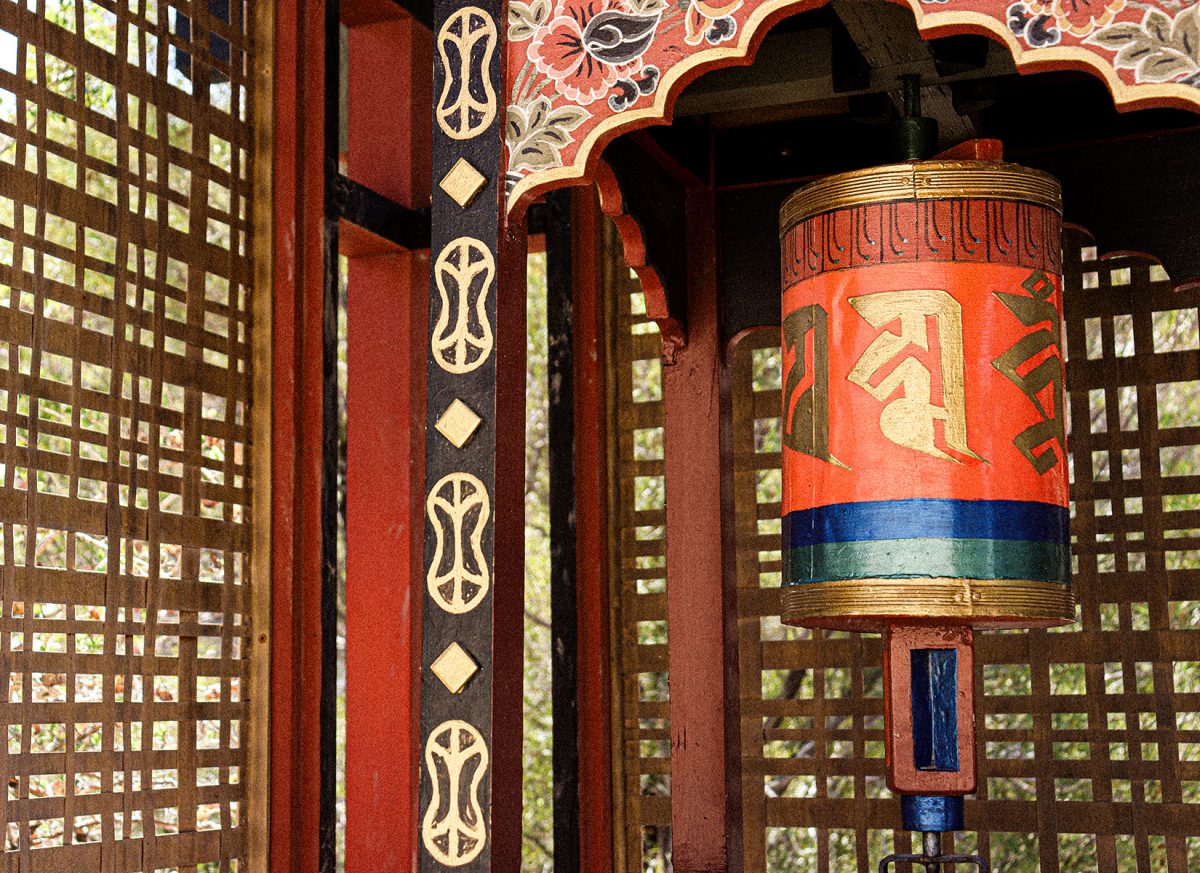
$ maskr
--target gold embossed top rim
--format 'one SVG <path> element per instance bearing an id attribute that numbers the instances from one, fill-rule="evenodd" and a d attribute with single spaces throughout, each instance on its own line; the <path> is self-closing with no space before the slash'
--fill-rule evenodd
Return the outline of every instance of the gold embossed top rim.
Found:
<path id="1" fill-rule="evenodd" d="M 934 160 L 904 163 L 869 168 L 830 176 L 804 186 L 785 200 L 780 211 L 780 233 L 785 233 L 800 222 L 820 214 L 851 207 L 904 200 L 930 200 L 974 198 L 1025 202 L 1062 212 L 1061 189 L 1057 179 L 1043 172 L 1007 162 Z"/>

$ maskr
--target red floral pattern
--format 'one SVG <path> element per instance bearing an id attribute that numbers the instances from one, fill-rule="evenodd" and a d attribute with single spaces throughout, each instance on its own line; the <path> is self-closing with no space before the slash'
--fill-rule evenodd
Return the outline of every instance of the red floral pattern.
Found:
<path id="1" fill-rule="evenodd" d="M 628 129 L 621 119 L 638 126 L 663 117 L 680 85 L 704 69 L 726 66 L 743 57 L 768 23 L 788 13 L 820 6 L 825 0 L 509 0 L 508 87 L 510 93 L 509 136 L 510 164 L 505 178 L 511 205 L 531 200 L 551 183 L 583 177 L 588 162 L 608 140 Z M 922 33 L 987 33 L 1011 42 L 1018 65 L 1052 69 L 1085 68 L 1106 79 L 1119 106 L 1200 108 L 1200 0 L 901 0 L 913 10 Z"/>
<path id="2" fill-rule="evenodd" d="M 589 52 L 585 44 L 584 32 L 589 22 L 602 12 L 621 8 L 618 3 L 608 0 L 559 0 L 550 21 L 535 34 L 528 48 L 528 57 L 540 73 L 552 79 L 559 93 L 569 101 L 581 105 L 588 105 L 602 98 L 612 89 L 618 78 L 638 71 L 641 67 L 640 59 L 619 66 L 604 62 Z"/>

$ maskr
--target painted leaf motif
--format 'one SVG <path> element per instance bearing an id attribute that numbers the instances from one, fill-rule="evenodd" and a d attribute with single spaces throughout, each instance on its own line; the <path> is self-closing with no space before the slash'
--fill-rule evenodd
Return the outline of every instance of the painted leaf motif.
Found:
<path id="1" fill-rule="evenodd" d="M 1086 41 L 1114 51 L 1122 48 L 1128 44 L 1144 39 L 1148 36 L 1137 24 L 1129 23 L 1118 23 L 1102 29 Z"/>
<path id="2" fill-rule="evenodd" d="M 1179 13 L 1175 18 L 1171 31 L 1170 46 L 1200 65 L 1200 5 L 1193 5 Z"/>
<path id="3" fill-rule="evenodd" d="M 532 133 L 545 126 L 548 122 L 550 111 L 550 104 L 548 99 L 544 97 L 539 97 L 528 105 L 527 114 L 527 130 Z"/>
<path id="4" fill-rule="evenodd" d="M 579 106 L 573 105 L 565 105 L 556 108 L 550 113 L 548 124 L 554 125 L 566 130 L 574 130 L 591 116 L 587 110 Z"/>
<path id="5" fill-rule="evenodd" d="M 541 25 L 547 20 L 550 10 L 550 0 L 531 0 L 527 2 L 520 0 L 512 0 L 509 7 L 509 23 L 508 38 L 513 41 L 522 41 L 530 39 Z"/>
<path id="6" fill-rule="evenodd" d="M 562 158 L 559 149 L 574 141 L 569 133 L 591 117 L 587 110 L 578 106 L 568 105 L 552 108 L 549 99 L 543 96 L 535 99 L 526 106 L 510 106 L 508 110 L 508 121 L 506 139 L 510 152 L 510 169 L 524 168 L 538 170 L 561 166 Z"/>
<path id="7" fill-rule="evenodd" d="M 1138 39 L 1128 44 L 1119 51 L 1114 61 L 1115 66 L 1119 68 L 1136 69 L 1155 49 L 1152 39 L 1146 34 L 1142 34 Z"/>
<path id="8" fill-rule="evenodd" d="M 1117 69 L 1134 69 L 1137 82 L 1178 82 L 1189 85 L 1200 70 L 1200 7 L 1193 5 L 1172 18 L 1161 10 L 1152 8 L 1146 11 L 1140 26 L 1129 23 L 1118 23 L 1102 29 L 1085 41 L 1116 52 L 1113 64 Z"/>
<path id="9" fill-rule="evenodd" d="M 1156 43 L 1164 45 L 1170 43 L 1171 27 L 1172 23 L 1170 18 L 1159 9 L 1148 9 L 1143 22 L 1143 26 Z"/>
<path id="10" fill-rule="evenodd" d="M 1183 73 L 1191 72 L 1195 65 L 1177 52 L 1169 49 L 1161 49 L 1153 52 L 1145 57 L 1138 69 L 1138 77 L 1139 81 L 1156 82 L 1163 82 L 1168 81 Z"/>
<path id="11" fill-rule="evenodd" d="M 572 137 L 564 130 L 554 125 L 550 125 L 543 129 L 536 139 L 547 143 L 553 147 L 562 147 L 572 141 Z"/>
<path id="12" fill-rule="evenodd" d="M 511 150 L 528 132 L 526 114 L 522 108 L 510 105 L 506 111 L 506 121 L 505 138 Z"/>
<path id="13" fill-rule="evenodd" d="M 562 165 L 561 157 L 557 149 L 547 141 L 531 138 L 514 153 L 512 165 L 516 167 L 523 167 L 536 170 L 556 167 Z"/>

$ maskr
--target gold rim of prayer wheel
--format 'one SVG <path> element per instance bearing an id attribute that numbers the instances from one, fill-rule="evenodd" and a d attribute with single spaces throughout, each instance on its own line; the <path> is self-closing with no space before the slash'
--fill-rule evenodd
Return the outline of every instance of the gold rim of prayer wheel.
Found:
<path id="1" fill-rule="evenodd" d="M 1021 201 L 1062 212 L 1061 189 L 1058 181 L 1046 173 L 1006 162 L 949 160 L 932 160 L 880 166 L 830 176 L 802 187 L 785 201 L 780 211 L 780 231 L 783 235 L 800 222 L 820 214 L 846 208 L 901 200 L 978 199 Z"/>
<path id="2" fill-rule="evenodd" d="M 1073 591 L 1066 585 L 1031 580 L 938 578 L 904 579 L 873 578 L 834 581 L 786 586 L 782 589 L 782 619 L 785 624 L 812 627 L 848 630 L 877 630 L 889 622 L 923 620 L 969 624 L 977 628 L 1026 627 L 1048 627 L 1064 625 L 1074 621 L 1075 603 Z"/>

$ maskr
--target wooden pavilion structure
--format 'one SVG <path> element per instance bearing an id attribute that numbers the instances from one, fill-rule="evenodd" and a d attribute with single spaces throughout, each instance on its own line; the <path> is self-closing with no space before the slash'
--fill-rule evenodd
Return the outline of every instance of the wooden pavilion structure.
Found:
<path id="1" fill-rule="evenodd" d="M 915 114 L 937 120 L 936 150 L 965 158 L 997 152 L 1062 181 L 1077 625 L 1060 632 L 996 633 L 978 641 L 980 791 L 967 803 L 967 845 L 1003 870 L 1183 872 L 1200 868 L 1200 306 L 1200 42 L 1200 5 L 1190 0 L 475 0 L 16 0 L 0 3 L 0 470 L 0 654 L 8 679 L 6 870 L 334 871 L 336 835 L 338 409 L 336 343 L 339 262 L 349 285 L 345 465 L 345 870 L 517 870 L 520 864 L 526 257 L 545 250 L 549 280 L 556 871 L 656 870 L 666 852 L 678 873 L 866 870 L 909 839 L 883 786 L 878 638 L 785 630 L 778 624 L 779 203 L 806 180 L 889 161 L 888 125 Z M 957 225 L 937 243 L 971 248 L 1008 231 Z M 879 241 L 864 227 L 813 256 Z"/>

